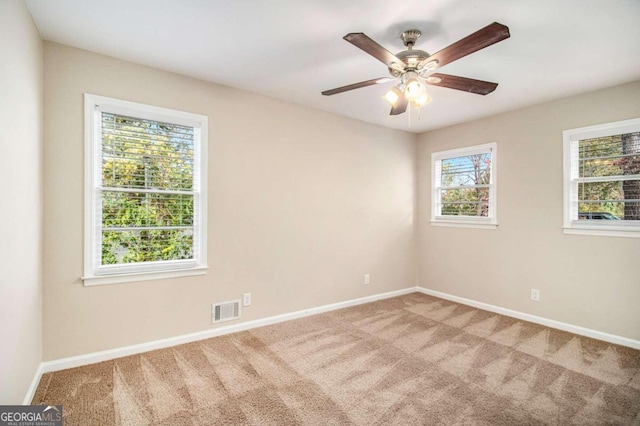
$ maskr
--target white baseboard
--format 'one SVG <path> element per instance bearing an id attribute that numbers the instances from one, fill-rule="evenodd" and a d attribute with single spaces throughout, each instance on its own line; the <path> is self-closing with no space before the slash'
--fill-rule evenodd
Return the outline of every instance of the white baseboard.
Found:
<path id="1" fill-rule="evenodd" d="M 124 347 L 55 360 L 43 362 L 38 372 L 40 374 L 67 369 L 136 354 L 196 341 L 278 323 L 321 313 L 407 294 L 418 291 L 416 286 L 404 289 L 321 306 L 251 321 L 234 324 L 194 333 Z"/>
<path id="2" fill-rule="evenodd" d="M 173 346 L 260 327 L 353 306 L 394 297 L 411 293 L 418 292 L 500 314 L 608 342 L 640 350 L 640 341 L 553 320 L 441 292 L 420 287 L 410 287 L 404 289 L 350 300 L 255 320 L 225 326 L 213 329 L 135 345 L 50 361 L 42 362 L 37 371 L 25 397 L 24 404 L 29 404 L 33 398 L 42 374 L 86 365 Z"/>
<path id="3" fill-rule="evenodd" d="M 417 286 L 416 290 L 425 294 L 492 312 L 519 319 L 557 329 L 623 346 L 640 349 L 640 341 L 595 330 L 537 316 L 493 305 L 429 289 Z"/>
<path id="4" fill-rule="evenodd" d="M 43 368 L 43 363 L 40 363 L 38 367 L 30 385 L 28 389 L 25 397 L 23 401 L 23 405 L 30 405 L 32 400 L 35 395 L 36 390 L 41 378 L 42 374 L 44 373 Z"/>

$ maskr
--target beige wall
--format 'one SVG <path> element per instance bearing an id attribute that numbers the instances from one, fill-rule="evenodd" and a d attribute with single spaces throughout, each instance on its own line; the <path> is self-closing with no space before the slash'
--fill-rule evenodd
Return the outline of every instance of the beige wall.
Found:
<path id="1" fill-rule="evenodd" d="M 562 235 L 562 130 L 640 116 L 640 83 L 613 88 L 426 133 L 417 136 L 351 120 L 315 110 L 52 43 L 45 43 L 44 292 L 44 361 L 135 344 L 209 329 L 211 303 L 240 298 L 243 292 L 253 293 L 253 306 L 243 309 L 243 320 L 251 320 L 416 285 L 629 338 L 640 339 L 640 316 L 635 306 L 640 294 L 639 240 Z M 93 287 L 82 286 L 83 244 L 83 96 L 85 92 L 203 114 L 209 117 L 209 269 L 207 276 Z M 496 141 L 499 145 L 498 230 L 429 227 L 430 152 Z M 542 290 L 542 302 L 528 300 L 531 286 Z M 372 284 L 363 286 L 363 273 L 371 273 Z"/>
<path id="2" fill-rule="evenodd" d="M 640 239 L 567 235 L 562 233 L 562 130 L 608 122 L 640 117 L 640 82 L 625 85 L 577 96 L 422 134 L 418 139 L 418 213 L 417 230 L 419 251 L 418 282 L 422 287 L 633 339 L 640 339 Z M 499 226 L 497 230 L 430 227 L 430 152 L 479 144 L 498 142 L 498 216 Z M 541 302 L 530 301 L 531 287 L 541 289 Z"/>
<path id="3" fill-rule="evenodd" d="M 0 180 L 3 190 L 0 214 L 0 404 L 21 404 L 41 360 L 42 350 L 42 336 L 41 329 L 42 307 L 40 280 L 41 266 L 42 176 L 41 172 L 42 90 L 42 43 L 30 15 L 22 1 L 0 1 Z"/>
<path id="4" fill-rule="evenodd" d="M 50 360 L 210 329 L 211 303 L 240 298 L 243 292 L 252 292 L 253 306 L 243 309 L 243 320 L 251 320 L 398 289 L 415 286 L 413 214 L 414 210 L 415 136 L 174 74 L 47 42 L 45 46 L 45 213 L 44 236 L 44 360 Z M 83 288 L 81 280 L 83 261 L 83 96 L 86 92 L 207 115 L 209 119 L 209 270 L 207 276 Z M 363 285 L 364 273 L 371 273 L 371 285 Z"/>

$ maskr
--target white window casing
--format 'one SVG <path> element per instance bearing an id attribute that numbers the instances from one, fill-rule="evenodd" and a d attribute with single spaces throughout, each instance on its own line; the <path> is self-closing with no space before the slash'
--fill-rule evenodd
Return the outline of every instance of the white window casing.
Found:
<path id="1" fill-rule="evenodd" d="M 431 225 L 494 229 L 498 226 L 497 217 L 497 142 L 431 153 L 431 160 Z M 465 199 L 456 200 L 456 196 L 466 195 Z"/>
<path id="2" fill-rule="evenodd" d="M 85 286 L 160 279 L 204 274 L 207 268 L 207 117 L 195 114 L 89 94 L 85 94 L 85 173 L 84 282 Z M 134 219 L 123 213 L 123 203 L 136 206 L 134 212 L 146 210 L 146 225 L 130 224 Z M 128 185 L 121 176 L 127 173 L 132 177 Z M 169 259 L 155 259 L 161 255 Z M 132 185 L 133 179 L 140 182 Z"/>
<path id="3" fill-rule="evenodd" d="M 630 199 L 624 195 L 624 182 L 634 182 L 640 180 L 640 118 L 567 130 L 563 131 L 563 170 L 564 184 L 563 233 L 570 234 L 600 236 L 640 238 L 640 220 L 624 218 L 624 208 L 618 207 L 618 211 L 623 211 L 622 215 L 610 212 L 614 205 L 634 204 L 640 208 L 640 199 Z M 615 187 L 609 190 L 609 194 L 618 194 L 596 197 L 589 188 L 598 185 L 606 185 Z M 624 153 L 623 143 L 624 137 L 634 137 L 635 146 L 633 153 Z M 621 164 L 632 165 L 626 167 L 626 172 Z M 616 220 L 604 220 L 609 217 Z M 594 213 L 593 208 L 600 211 Z"/>

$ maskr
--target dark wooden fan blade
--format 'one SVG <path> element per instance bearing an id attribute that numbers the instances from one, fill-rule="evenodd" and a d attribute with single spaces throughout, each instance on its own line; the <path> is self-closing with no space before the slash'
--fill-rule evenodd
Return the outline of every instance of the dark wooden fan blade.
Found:
<path id="1" fill-rule="evenodd" d="M 437 73 L 435 73 L 428 76 L 425 80 L 428 84 L 436 86 L 454 89 L 476 94 L 485 95 L 494 91 L 499 83 L 495 83 L 452 75 Z"/>
<path id="2" fill-rule="evenodd" d="M 407 96 L 403 94 L 398 100 L 395 106 L 393 106 L 390 112 L 390 115 L 398 115 L 404 113 L 406 110 L 408 105 L 408 101 Z"/>
<path id="3" fill-rule="evenodd" d="M 506 26 L 495 22 L 458 41 L 429 57 L 430 61 L 435 59 L 438 60 L 438 67 L 440 67 L 498 42 L 510 37 L 509 28 Z"/>
<path id="4" fill-rule="evenodd" d="M 404 63 L 393 54 L 363 33 L 349 33 L 342 38 L 374 57 L 388 66 L 388 67 L 400 70 L 404 69 Z"/>
<path id="5" fill-rule="evenodd" d="M 322 92 L 322 95 L 328 96 L 360 88 L 365 87 L 376 84 L 383 83 L 393 80 L 390 78 L 378 78 L 356 83 L 325 91 Z"/>

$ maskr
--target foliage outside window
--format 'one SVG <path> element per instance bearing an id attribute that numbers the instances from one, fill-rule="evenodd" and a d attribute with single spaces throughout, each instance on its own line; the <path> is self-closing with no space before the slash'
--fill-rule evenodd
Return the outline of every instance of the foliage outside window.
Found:
<path id="1" fill-rule="evenodd" d="M 433 225 L 484 227 L 490 227 L 495 228 L 497 224 L 496 207 L 496 173 L 497 143 L 492 143 L 470 147 L 432 153 L 432 213 L 431 220 Z"/>
<path id="2" fill-rule="evenodd" d="M 565 233 L 574 233 L 600 235 L 640 237 L 640 119 L 618 122 L 564 131 L 565 218 L 564 223 Z"/>
<path id="3" fill-rule="evenodd" d="M 206 140 L 207 119 L 203 116 L 90 95 L 85 95 L 86 142 L 85 283 L 97 284 L 198 274 L 206 267 L 205 192 L 204 146 L 201 141 Z"/>

